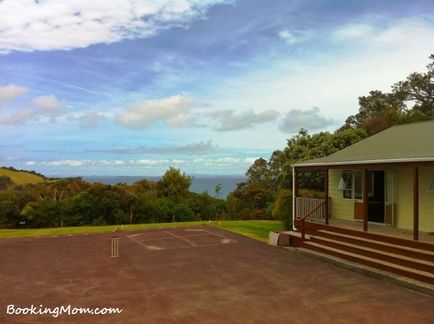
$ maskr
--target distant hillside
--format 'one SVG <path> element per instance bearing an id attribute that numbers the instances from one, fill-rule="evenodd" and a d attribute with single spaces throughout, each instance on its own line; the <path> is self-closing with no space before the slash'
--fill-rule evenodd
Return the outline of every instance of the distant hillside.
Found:
<path id="1" fill-rule="evenodd" d="M 12 168 L 0 167 L 0 176 L 8 176 L 14 183 L 19 185 L 21 184 L 36 183 L 40 183 L 44 181 L 45 180 L 43 176 L 30 171 L 21 170 L 17 170 Z"/>

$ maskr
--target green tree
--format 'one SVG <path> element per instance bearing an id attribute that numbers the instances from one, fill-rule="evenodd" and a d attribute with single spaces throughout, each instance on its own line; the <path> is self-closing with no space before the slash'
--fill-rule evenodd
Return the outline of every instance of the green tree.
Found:
<path id="1" fill-rule="evenodd" d="M 268 164 L 266 160 L 262 158 L 258 158 L 254 162 L 249 168 L 246 173 L 246 175 L 248 178 L 247 182 L 254 183 L 261 183 L 267 187 L 271 187 L 270 178 L 270 174 Z"/>
<path id="2" fill-rule="evenodd" d="M 6 176 L 0 176 L 0 190 L 8 189 L 9 188 L 13 186 L 14 184 L 10 177 Z"/>
<path id="3" fill-rule="evenodd" d="M 410 114 L 421 117 L 418 119 L 432 119 L 434 116 L 434 53 L 430 57 L 431 62 L 427 66 L 427 73 L 420 73 L 416 72 L 409 75 L 405 81 L 400 81 L 393 86 L 393 94 L 400 94 L 406 102 L 414 103 L 411 109 Z"/>
<path id="4" fill-rule="evenodd" d="M 273 218 L 277 220 L 281 220 L 283 224 L 285 229 L 290 229 L 292 224 L 292 191 L 285 189 L 280 189 L 276 196 L 276 199 L 273 205 L 272 214 Z"/>
<path id="5" fill-rule="evenodd" d="M 180 203 L 187 198 L 192 180 L 191 178 L 187 176 L 178 169 L 176 168 L 170 167 L 165 173 L 161 179 L 161 180 L 157 182 L 157 189 L 159 197 L 165 197 L 171 201 L 174 206 Z M 171 220 L 175 222 L 176 218 L 174 214 Z"/>
<path id="6" fill-rule="evenodd" d="M 220 183 L 216 185 L 215 190 L 216 197 L 219 198 L 219 194 L 222 189 L 222 185 Z"/>

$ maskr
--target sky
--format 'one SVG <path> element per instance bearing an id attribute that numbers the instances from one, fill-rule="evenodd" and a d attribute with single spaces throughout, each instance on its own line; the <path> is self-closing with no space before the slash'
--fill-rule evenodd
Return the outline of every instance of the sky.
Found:
<path id="1" fill-rule="evenodd" d="M 0 165 L 37 171 L 49 176 L 110 175 L 161 176 L 170 165 L 190 174 L 244 174 L 253 161 L 260 157 L 268 159 L 274 150 L 284 148 L 288 140 L 304 127 L 311 133 L 336 130 L 348 116 L 358 111 L 358 98 L 374 90 L 390 91 L 390 86 L 416 71 L 423 72 L 434 49 L 434 1 L 424 0 L 307 1 L 297 0 L 109 0 L 67 0 L 0 0 L 0 154 Z"/>

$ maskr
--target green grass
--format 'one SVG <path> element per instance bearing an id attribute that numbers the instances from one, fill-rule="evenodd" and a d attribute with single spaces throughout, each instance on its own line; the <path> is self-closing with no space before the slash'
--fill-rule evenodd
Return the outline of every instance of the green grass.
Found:
<path id="1" fill-rule="evenodd" d="M 39 183 L 44 182 L 44 179 L 40 176 L 30 173 L 22 171 L 14 171 L 3 168 L 0 168 L 0 176 L 8 176 L 14 183 L 18 185 L 34 183 Z"/>
<path id="2" fill-rule="evenodd" d="M 211 225 L 221 228 L 255 239 L 264 241 L 268 241 L 269 231 L 279 231 L 284 230 L 283 225 L 281 221 L 267 220 L 246 220 L 248 221 L 240 220 L 236 220 L 232 221 L 226 221 L 216 222 Z"/>
<path id="3" fill-rule="evenodd" d="M 203 221 L 201 222 L 191 222 L 169 223 L 136 224 L 130 225 L 119 225 L 97 226 L 89 226 L 67 227 L 50 228 L 32 229 L 0 229 L 0 238 L 26 237 L 45 236 L 52 236 L 76 234 L 98 233 L 107 232 L 111 232 L 118 228 L 125 230 L 156 229 L 160 229 L 172 227 L 179 227 L 195 225 L 208 224 L 208 222 Z"/>
<path id="4" fill-rule="evenodd" d="M 265 241 L 268 240 L 268 235 L 269 231 L 275 231 L 282 230 L 282 224 L 278 221 L 251 220 L 249 221 L 232 221 L 210 222 L 206 221 L 194 222 L 166 223 L 144 224 L 124 225 L 123 230 L 157 229 L 181 227 L 206 224 L 214 226 L 253 238 Z M 91 226 L 69 227 L 34 229 L 0 229 L 0 238 L 30 237 L 45 236 L 54 236 L 93 233 L 110 232 L 122 226 L 118 225 L 110 225 L 108 226 Z"/>

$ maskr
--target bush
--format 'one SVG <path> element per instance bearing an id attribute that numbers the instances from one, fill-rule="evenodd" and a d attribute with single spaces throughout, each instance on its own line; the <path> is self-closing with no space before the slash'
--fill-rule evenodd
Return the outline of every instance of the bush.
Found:
<path id="1" fill-rule="evenodd" d="M 195 214 L 191 208 L 186 204 L 181 203 L 181 204 L 176 205 L 173 210 L 173 212 L 175 216 L 176 221 L 183 222 L 200 220 Z"/>
<path id="2" fill-rule="evenodd" d="M 292 194 L 290 190 L 285 189 L 281 189 L 277 194 L 276 200 L 273 206 L 272 214 L 273 218 L 277 220 L 281 220 L 285 229 L 290 229 L 292 225 Z"/>

